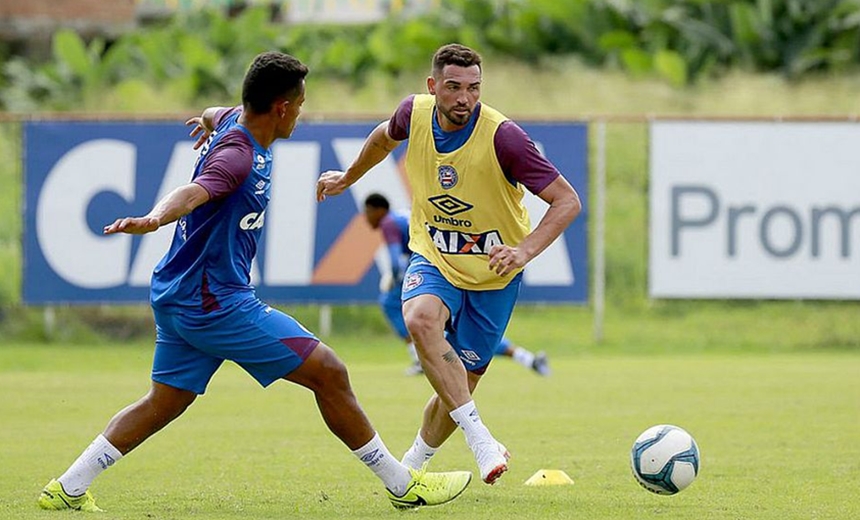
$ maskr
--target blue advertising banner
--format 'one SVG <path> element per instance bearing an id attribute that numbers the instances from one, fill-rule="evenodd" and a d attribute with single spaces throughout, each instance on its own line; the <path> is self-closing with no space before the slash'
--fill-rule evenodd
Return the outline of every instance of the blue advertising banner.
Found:
<path id="1" fill-rule="evenodd" d="M 147 303 L 150 273 L 169 246 L 173 225 L 144 236 L 118 235 L 104 236 L 100 230 L 118 217 L 145 215 L 161 197 L 189 180 L 197 153 L 183 123 L 107 122 L 29 122 L 24 125 L 25 199 L 23 301 L 28 304 L 78 303 Z M 362 218 L 363 200 L 371 191 L 386 194 L 395 209 L 409 210 L 409 192 L 402 170 L 403 145 L 345 193 L 318 204 L 315 200 L 315 182 L 321 171 L 347 168 L 376 122 L 342 124 L 301 122 L 291 138 L 273 144 L 272 198 L 265 219 L 265 231 L 251 276 L 261 298 L 272 303 L 329 303 L 376 302 L 381 272 L 387 272 L 388 259 L 379 233 L 371 229 Z M 520 302 L 587 303 L 587 213 L 585 209 L 571 227 L 526 269 Z M 579 123 L 520 123 L 543 152 L 576 187 L 587 209 L 587 125 Z M 529 193 L 526 200 L 534 227 L 545 212 L 548 205 Z"/>

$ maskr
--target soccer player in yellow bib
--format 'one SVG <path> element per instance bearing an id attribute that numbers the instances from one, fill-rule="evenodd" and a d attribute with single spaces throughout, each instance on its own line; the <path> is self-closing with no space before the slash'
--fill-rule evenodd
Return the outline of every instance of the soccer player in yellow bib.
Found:
<path id="1" fill-rule="evenodd" d="M 472 49 L 458 44 L 449 44 L 438 49 L 433 58 L 431 75 L 427 80 L 428 94 L 410 96 L 403 100 L 389 120 L 380 123 L 368 136 L 360 153 L 346 171 L 326 171 L 320 176 L 317 186 L 317 201 L 342 193 L 387 156 L 404 140 L 408 140 L 405 166 L 412 193 L 409 246 L 413 253 L 404 278 L 402 289 L 404 319 L 427 377 L 435 392 L 425 407 L 422 425 L 413 444 L 403 457 L 403 463 L 414 468 L 422 467 L 459 425 L 475 457 L 484 483 L 493 484 L 508 468 L 509 451 L 494 437 L 479 416 L 472 394 L 504 333 L 514 307 L 525 265 L 550 245 L 578 215 L 582 207 L 577 192 L 543 155 L 519 126 L 480 100 L 482 77 L 481 56 Z M 533 231 L 522 198 L 526 188 L 549 204 L 548 210 Z"/>

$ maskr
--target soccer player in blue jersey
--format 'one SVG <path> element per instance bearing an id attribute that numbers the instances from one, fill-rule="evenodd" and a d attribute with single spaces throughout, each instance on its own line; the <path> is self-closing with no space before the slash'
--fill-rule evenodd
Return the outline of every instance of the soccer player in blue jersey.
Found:
<path id="1" fill-rule="evenodd" d="M 545 250 L 579 214 L 582 205 L 574 188 L 540 152 L 522 128 L 494 108 L 481 102 L 482 68 L 480 55 L 464 45 L 450 44 L 437 49 L 426 85 L 429 93 L 410 96 L 403 100 L 389 120 L 382 122 L 370 133 L 356 158 L 345 171 L 324 171 L 317 183 L 317 201 L 340 194 L 391 153 L 402 141 L 408 141 L 404 164 L 412 195 L 409 245 L 414 253 L 405 274 L 402 290 L 404 320 L 415 345 L 426 376 L 435 391 L 424 410 L 422 425 L 413 445 L 402 458 L 410 467 L 421 467 L 459 426 L 475 458 L 483 481 L 491 485 L 507 471 L 510 454 L 485 425 L 471 396 L 503 335 L 515 304 L 525 264 Z M 538 225 L 532 230 L 523 199 L 525 188 L 550 205 Z"/>
<path id="2" fill-rule="evenodd" d="M 409 248 L 409 214 L 391 209 L 388 199 L 383 194 L 373 193 L 366 197 L 364 205 L 364 214 L 367 222 L 372 228 L 381 230 L 389 253 L 391 272 L 383 276 L 380 285 L 381 290 L 379 303 L 387 320 L 398 336 L 406 342 L 412 363 L 406 370 L 406 375 L 419 375 L 424 372 L 404 320 L 402 310 L 401 288 L 403 277 L 412 252 Z M 548 376 L 550 372 L 547 355 L 543 352 L 534 353 L 523 347 L 513 343 L 507 337 L 503 337 L 494 351 L 494 356 L 502 356 L 509 357 L 522 366 L 532 369 L 539 375 Z"/>
<path id="3" fill-rule="evenodd" d="M 180 415 L 202 394 L 224 359 L 237 363 L 264 387 L 282 378 L 312 390 L 326 426 L 385 484 L 389 500 L 397 509 L 444 503 L 458 496 L 470 482 L 470 472 L 430 473 L 410 469 L 392 456 L 360 407 L 350 385 L 347 369 L 334 352 L 292 318 L 258 300 L 250 283 L 251 264 L 261 237 L 271 190 L 272 144 L 277 138 L 289 138 L 297 122 L 305 96 L 306 66 L 291 56 L 274 51 L 257 55 L 243 81 L 242 106 L 231 108 L 212 107 L 188 121 L 201 149 L 191 181 L 168 194 L 145 216 L 120 218 L 104 228 L 104 233 L 145 234 L 176 221 L 171 247 L 152 273 L 151 302 L 156 324 L 156 341 L 150 390 L 144 397 L 117 413 L 65 473 L 48 483 L 37 500 L 42 509 L 100 511 L 88 489 L 95 478 Z"/>

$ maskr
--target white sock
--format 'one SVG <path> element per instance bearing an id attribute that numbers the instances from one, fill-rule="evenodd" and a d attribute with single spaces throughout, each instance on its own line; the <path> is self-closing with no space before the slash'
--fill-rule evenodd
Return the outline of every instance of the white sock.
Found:
<path id="1" fill-rule="evenodd" d="M 377 433 L 368 443 L 353 452 L 367 467 L 371 469 L 390 491 L 397 496 L 401 496 L 405 493 L 412 478 L 408 468 L 395 459 Z"/>
<path id="2" fill-rule="evenodd" d="M 62 476 L 57 479 L 61 484 L 65 492 L 71 496 L 79 496 L 86 492 L 94 479 L 105 470 L 121 459 L 122 455 L 101 433 L 94 440 L 75 461 Z"/>
<path id="3" fill-rule="evenodd" d="M 535 357 L 533 353 L 522 347 L 515 347 L 512 358 L 518 363 L 526 367 L 531 368 L 533 364 Z"/>
<path id="4" fill-rule="evenodd" d="M 429 461 L 432 458 L 439 448 L 429 446 L 424 440 L 419 429 L 414 442 L 404 455 L 401 461 L 405 466 L 415 469 L 421 469 L 425 463 Z"/>
<path id="5" fill-rule="evenodd" d="M 452 411 L 448 414 L 463 431 L 470 449 L 474 452 L 479 444 L 495 442 L 487 427 L 483 423 L 477 411 L 474 401 L 472 400 Z"/>

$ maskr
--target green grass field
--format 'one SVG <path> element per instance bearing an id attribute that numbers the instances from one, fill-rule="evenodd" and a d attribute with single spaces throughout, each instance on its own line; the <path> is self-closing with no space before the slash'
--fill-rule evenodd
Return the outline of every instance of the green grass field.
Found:
<path id="1" fill-rule="evenodd" d="M 476 480 L 456 503 L 420 511 L 421 518 L 482 518 L 498 520 L 530 518 L 622 519 L 631 518 L 712 519 L 844 519 L 860 517 L 856 493 L 860 486 L 860 356 L 853 352 L 739 353 L 641 353 L 568 348 L 562 340 L 543 344 L 551 354 L 552 376 L 544 380 L 507 359 L 497 359 L 476 395 L 485 421 L 514 454 L 510 472 L 493 488 Z M 308 392 L 283 381 L 264 391 L 237 367 L 225 364 L 206 394 L 182 417 L 99 478 L 92 489 L 110 519 L 400 518 L 403 514 L 390 507 L 377 480 L 325 429 Z M 66 516 L 37 510 L 35 499 L 45 481 L 60 474 L 118 410 L 147 391 L 151 346 L 139 343 L 91 347 L 18 343 L 0 348 L 0 468 L 0 518 L 29 519 Z M 348 364 L 359 399 L 394 453 L 400 455 L 413 438 L 429 388 L 424 379 L 401 375 L 407 361 L 403 348 L 387 335 L 336 336 L 330 340 Z M 630 474 L 628 456 L 633 439 L 647 426 L 668 422 L 687 428 L 698 441 L 702 455 L 701 473 L 691 487 L 675 497 L 659 497 L 641 489 Z M 434 469 L 477 469 L 460 433 L 455 434 L 433 462 Z M 522 483 L 539 469 L 562 469 L 575 480 L 574 486 L 528 487 Z"/>

